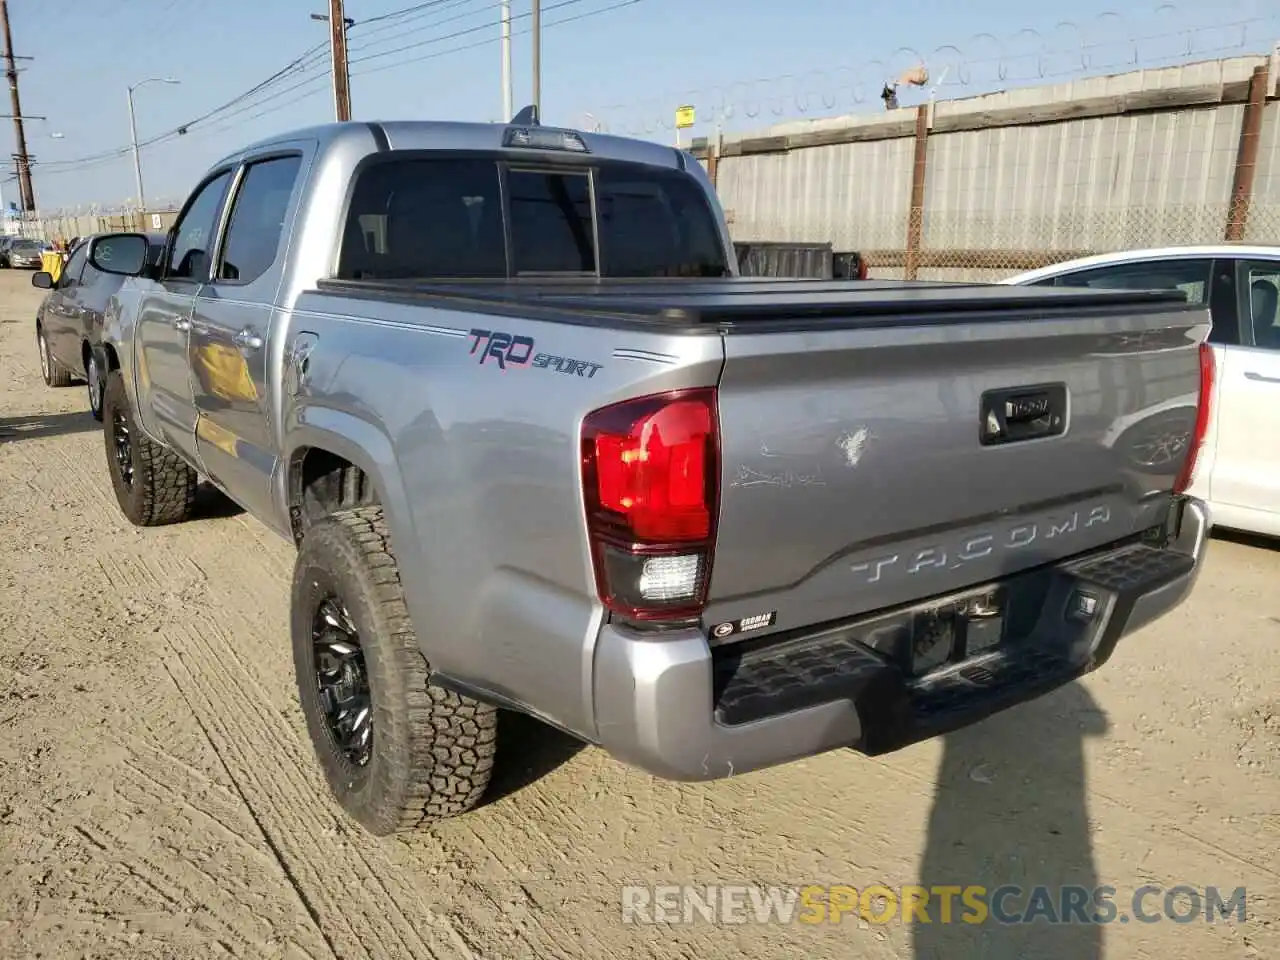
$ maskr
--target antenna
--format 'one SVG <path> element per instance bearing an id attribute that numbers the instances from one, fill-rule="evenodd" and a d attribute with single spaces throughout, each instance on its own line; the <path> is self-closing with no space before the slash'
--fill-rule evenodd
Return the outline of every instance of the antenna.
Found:
<path id="1" fill-rule="evenodd" d="M 529 105 L 524 108 L 515 115 L 511 121 L 512 125 L 536 126 L 540 125 L 538 109 L 536 105 Z"/>

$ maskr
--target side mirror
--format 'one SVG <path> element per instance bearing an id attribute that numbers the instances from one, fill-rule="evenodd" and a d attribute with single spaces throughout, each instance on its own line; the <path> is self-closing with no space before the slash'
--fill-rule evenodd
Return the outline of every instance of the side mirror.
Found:
<path id="1" fill-rule="evenodd" d="M 149 248 L 148 238 L 144 234 L 121 233 L 101 235 L 90 240 L 87 255 L 88 262 L 99 271 L 110 274 L 124 276 L 140 276 L 146 271 Z"/>
<path id="2" fill-rule="evenodd" d="M 33 287 L 41 289 L 52 289 L 54 286 L 54 281 L 51 273 L 47 271 L 40 271 L 33 274 L 31 282 Z"/>

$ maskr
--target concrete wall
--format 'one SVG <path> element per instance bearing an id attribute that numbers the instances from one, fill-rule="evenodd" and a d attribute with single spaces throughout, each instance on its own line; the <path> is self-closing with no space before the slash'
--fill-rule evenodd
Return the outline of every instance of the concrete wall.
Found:
<path id="1" fill-rule="evenodd" d="M 923 279 L 994 279 L 1024 269 L 1037 257 L 1045 262 L 1086 253 L 1144 246 L 1217 242 L 1224 240 L 1251 75 L 1266 57 L 1244 57 L 1095 78 L 936 104 L 925 115 L 924 191 L 916 218 L 920 237 L 917 275 Z M 705 140 L 695 141 L 694 152 L 711 167 L 736 240 L 831 242 L 837 250 L 870 251 L 873 276 L 902 276 L 910 231 L 918 115 L 915 107 L 873 114 L 783 124 L 760 132 L 724 138 L 717 151 Z M 1262 119 L 1245 240 L 1280 243 L 1280 111 L 1273 68 Z"/>

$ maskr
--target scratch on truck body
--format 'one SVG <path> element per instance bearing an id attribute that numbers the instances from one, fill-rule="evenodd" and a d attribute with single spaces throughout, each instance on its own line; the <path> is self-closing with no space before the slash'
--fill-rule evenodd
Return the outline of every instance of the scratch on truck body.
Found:
<path id="1" fill-rule="evenodd" d="M 837 446 L 841 451 L 849 468 L 857 467 L 866 449 L 867 444 L 871 437 L 869 429 L 865 426 L 861 426 L 852 432 L 843 434 L 837 442 Z"/>
<path id="2" fill-rule="evenodd" d="M 730 487 L 741 488 L 765 485 L 780 487 L 809 486 L 823 486 L 825 482 L 820 475 L 802 474 L 791 470 L 767 473 L 740 464 Z"/>

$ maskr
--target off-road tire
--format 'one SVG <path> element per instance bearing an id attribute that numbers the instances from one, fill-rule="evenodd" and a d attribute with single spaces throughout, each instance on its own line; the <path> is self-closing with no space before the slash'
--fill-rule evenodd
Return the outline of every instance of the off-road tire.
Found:
<path id="1" fill-rule="evenodd" d="M 62 388 L 72 385 L 73 379 L 71 372 L 59 364 L 49 351 L 47 341 L 42 327 L 37 326 L 37 347 L 40 359 L 42 376 L 47 386 L 55 388 Z"/>
<path id="2" fill-rule="evenodd" d="M 130 407 L 121 371 L 115 370 L 108 374 L 103 395 L 103 431 L 108 469 L 119 506 L 127 518 L 136 526 L 158 526 L 182 522 L 190 516 L 196 497 L 198 474 L 185 460 L 143 434 Z M 115 427 L 117 413 L 127 427 L 133 480 L 126 479 L 117 455 Z"/>
<path id="3" fill-rule="evenodd" d="M 381 506 L 368 506 L 342 511 L 318 521 L 307 530 L 297 557 L 292 587 L 291 632 L 299 696 L 315 752 L 332 793 L 344 810 L 373 835 L 386 836 L 467 812 L 479 802 L 489 782 L 496 750 L 497 709 L 428 683 L 430 669 L 418 646 Z M 369 687 L 373 720 L 372 752 L 365 766 L 356 766 L 339 750 L 321 708 L 313 633 L 314 614 L 327 596 L 341 599 L 358 633 Z"/>

